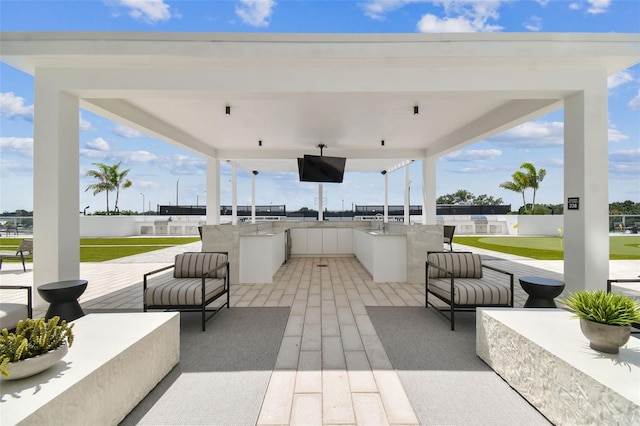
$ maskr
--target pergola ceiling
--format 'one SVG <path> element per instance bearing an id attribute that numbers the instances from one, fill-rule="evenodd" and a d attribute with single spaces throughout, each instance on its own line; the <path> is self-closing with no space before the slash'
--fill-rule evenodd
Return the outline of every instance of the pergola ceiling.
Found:
<path id="1" fill-rule="evenodd" d="M 404 162 L 449 152 L 561 107 L 563 97 L 580 89 L 582 81 L 578 76 L 573 84 L 571 74 L 593 69 L 609 74 L 635 64 L 638 55 L 632 46 L 608 42 L 638 38 L 629 35 L 493 34 L 369 34 L 225 34 L 109 33 L 1 33 L 2 60 L 27 72 L 51 72 L 60 86 L 81 99 L 81 106 L 114 120 L 206 156 L 231 161 L 248 171 L 297 171 L 296 158 L 305 154 L 320 154 L 317 144 L 326 144 L 325 155 L 347 157 L 346 171 L 386 171 Z M 225 114 L 225 106 L 230 106 L 231 114 Z M 562 77 L 554 82 L 554 72 Z"/>

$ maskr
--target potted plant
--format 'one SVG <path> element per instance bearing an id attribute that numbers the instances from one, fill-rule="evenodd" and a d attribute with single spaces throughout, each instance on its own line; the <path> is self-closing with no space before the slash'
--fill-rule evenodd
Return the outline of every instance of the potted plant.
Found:
<path id="1" fill-rule="evenodd" d="M 33 375 L 48 368 L 64 356 L 73 342 L 73 336 L 72 329 L 74 324 L 67 324 L 66 320 L 60 321 L 60 317 L 56 316 L 48 320 L 43 318 L 37 319 L 28 318 L 19 322 L 15 331 L 11 333 L 5 328 L 0 336 L 0 373 L 3 378 L 16 379 Z"/>
<path id="2" fill-rule="evenodd" d="M 581 331 L 589 339 L 591 348 L 598 351 L 615 354 L 619 352 L 619 347 L 623 346 L 629 340 L 632 324 L 640 322 L 640 303 L 632 297 L 617 293 L 608 293 L 602 290 L 589 291 L 583 290 L 570 295 L 563 303 L 574 312 L 574 316 L 580 319 Z"/>

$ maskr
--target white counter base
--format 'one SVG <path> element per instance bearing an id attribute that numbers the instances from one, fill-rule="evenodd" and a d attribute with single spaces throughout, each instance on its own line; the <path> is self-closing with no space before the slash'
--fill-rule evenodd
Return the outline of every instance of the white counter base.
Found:
<path id="1" fill-rule="evenodd" d="M 640 340 L 633 337 L 614 355 L 597 352 L 590 348 L 588 340 L 582 334 L 578 320 L 571 317 L 571 313 L 562 309 L 521 309 L 479 308 L 477 312 L 476 331 L 476 353 L 515 389 L 554 424 L 640 424 Z"/>
<path id="2" fill-rule="evenodd" d="M 276 233 L 260 233 L 244 234 L 240 236 L 240 258 L 239 283 L 273 283 L 273 277 L 285 260 L 285 239 L 284 232 Z"/>
<path id="3" fill-rule="evenodd" d="M 3 426 L 18 424 L 49 425 L 99 425 L 118 424 L 178 362 L 180 355 L 179 313 L 154 312 L 144 313 L 90 314 L 74 321 L 74 343 L 65 357 L 48 370 L 31 377 L 1 383 L 0 422 Z"/>

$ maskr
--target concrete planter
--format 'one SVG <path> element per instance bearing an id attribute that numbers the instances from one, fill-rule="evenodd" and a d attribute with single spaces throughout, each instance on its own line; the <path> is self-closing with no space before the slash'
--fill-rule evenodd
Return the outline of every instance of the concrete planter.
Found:
<path id="1" fill-rule="evenodd" d="M 31 376 L 39 373 L 51 367 L 52 366 L 66 355 L 68 351 L 68 347 L 66 343 L 63 343 L 62 345 L 55 349 L 40 355 L 15 362 L 11 362 L 6 366 L 10 376 L 1 376 L 3 380 L 15 380 Z"/>
<path id="2" fill-rule="evenodd" d="M 580 319 L 581 330 L 590 342 L 590 347 L 595 350 L 606 353 L 613 354 L 619 353 L 619 348 L 627 343 L 630 337 L 631 330 L 631 326 L 623 326 L 604 324 L 582 319 Z"/>

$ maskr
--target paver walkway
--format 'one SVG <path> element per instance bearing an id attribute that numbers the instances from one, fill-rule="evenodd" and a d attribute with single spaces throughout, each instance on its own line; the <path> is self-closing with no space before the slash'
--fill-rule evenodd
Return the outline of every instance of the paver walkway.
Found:
<path id="1" fill-rule="evenodd" d="M 232 286 L 231 307 L 257 307 L 284 306 L 292 308 L 276 362 L 257 424 L 418 424 L 418 419 L 366 312 L 365 306 L 424 306 L 424 286 L 404 283 L 373 283 L 370 276 L 355 257 L 319 258 L 293 258 L 279 269 L 272 284 L 245 284 Z M 80 276 L 90 282 L 80 301 L 85 310 L 102 309 L 142 309 L 142 277 L 144 273 L 173 262 L 175 254 L 187 251 L 200 251 L 201 242 L 197 242 L 102 263 L 81 263 Z M 515 306 L 521 307 L 527 298 L 517 282 L 517 277 L 525 275 L 536 275 L 562 279 L 562 261 L 543 262 L 456 245 L 455 250 L 470 250 L 484 255 L 488 263 L 513 272 L 516 276 Z M 3 284 L 32 284 L 32 269 L 22 273 L 20 264 L 4 264 L 0 276 Z M 617 278 L 636 277 L 640 268 L 640 261 L 619 261 L 611 263 L 611 276 Z M 37 308 L 36 315 L 45 313 L 43 308 Z M 443 327 L 450 326 L 443 318 Z"/>

